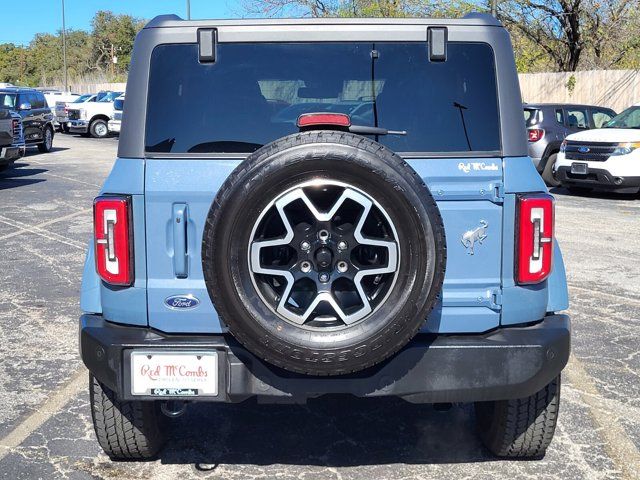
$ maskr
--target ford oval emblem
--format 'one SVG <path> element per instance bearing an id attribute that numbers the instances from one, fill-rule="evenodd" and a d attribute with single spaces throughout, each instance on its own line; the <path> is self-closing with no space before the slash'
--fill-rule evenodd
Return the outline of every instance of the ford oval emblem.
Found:
<path id="1" fill-rule="evenodd" d="M 590 152 L 590 148 L 585 146 L 580 146 L 578 149 L 579 152 L 582 153 L 588 153 Z"/>
<path id="2" fill-rule="evenodd" d="M 178 310 L 190 309 L 194 308 L 198 306 L 200 302 L 196 297 L 190 294 L 184 295 L 174 295 L 166 298 L 164 302 L 167 307 L 171 309 Z"/>

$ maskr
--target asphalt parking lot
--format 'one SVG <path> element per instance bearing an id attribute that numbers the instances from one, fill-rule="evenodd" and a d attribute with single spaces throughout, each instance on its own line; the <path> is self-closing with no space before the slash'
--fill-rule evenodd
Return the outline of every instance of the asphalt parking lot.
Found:
<path id="1" fill-rule="evenodd" d="M 117 139 L 96 140 L 57 134 L 52 154 L 30 153 L 11 170 L 0 174 L 0 479 L 73 478 L 209 478 L 350 479 L 487 478 L 640 479 L 640 196 L 608 195 L 571 196 L 563 189 L 554 190 L 557 200 L 557 235 L 563 249 L 570 288 L 573 326 L 573 355 L 564 373 L 560 421 L 553 445 L 542 460 L 508 461 L 492 458 L 475 437 L 473 409 L 464 403 L 444 412 L 395 400 L 365 400 L 348 397 L 324 397 L 303 406 L 245 404 L 235 405 L 197 405 L 172 423 L 172 441 L 156 461 L 142 463 L 109 461 L 94 439 L 87 394 L 87 373 L 77 354 L 77 324 L 80 283 L 86 245 L 91 235 L 91 205 L 116 156 Z"/>

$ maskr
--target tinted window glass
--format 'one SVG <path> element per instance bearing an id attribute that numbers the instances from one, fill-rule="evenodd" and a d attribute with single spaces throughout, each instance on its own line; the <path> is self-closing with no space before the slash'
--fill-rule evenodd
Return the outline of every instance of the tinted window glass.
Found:
<path id="1" fill-rule="evenodd" d="M 123 110 L 124 104 L 124 99 L 116 99 L 114 102 L 114 109 L 119 111 Z"/>
<path id="2" fill-rule="evenodd" d="M 529 127 L 535 125 L 537 122 L 537 117 L 538 111 L 537 109 L 525 108 L 524 111 L 524 117 L 526 126 Z"/>
<path id="3" fill-rule="evenodd" d="M 109 103 L 107 102 L 112 102 L 124 92 L 109 92 L 101 97 L 98 101 L 98 102 Z"/>
<path id="4" fill-rule="evenodd" d="M 91 94 L 84 94 L 86 95 L 82 95 L 75 99 L 72 103 L 83 103 L 89 100 L 89 99 L 94 96 Z"/>
<path id="5" fill-rule="evenodd" d="M 0 107 L 5 108 L 16 108 L 16 96 L 15 94 L 7 93 L 0 93 Z"/>
<path id="6" fill-rule="evenodd" d="M 32 109 L 36 109 L 45 108 L 46 104 L 43 94 L 38 92 L 31 92 L 25 95 L 27 100 L 31 105 Z"/>
<path id="7" fill-rule="evenodd" d="M 564 124 L 564 115 L 562 109 L 556 109 L 555 112 L 556 122 L 561 125 Z"/>
<path id="8" fill-rule="evenodd" d="M 46 98 L 43 93 L 36 93 L 36 97 L 38 106 L 38 108 L 49 108 Z"/>
<path id="9" fill-rule="evenodd" d="M 602 126 L 612 119 L 614 115 L 613 112 L 606 110 L 592 110 L 592 117 L 593 123 L 595 128 L 602 128 Z"/>
<path id="10" fill-rule="evenodd" d="M 619 128 L 640 129 L 640 107 L 630 107 L 614 117 L 614 118 L 605 125 L 604 124 L 604 128 Z"/>
<path id="11" fill-rule="evenodd" d="M 147 111 L 146 148 L 149 152 L 193 153 L 250 152 L 271 141 L 297 131 L 296 120 L 301 113 L 330 111 L 350 114 L 353 125 L 377 126 L 393 130 L 406 130 L 406 136 L 380 136 L 379 141 L 395 151 L 409 152 L 495 151 L 500 149 L 499 122 L 493 52 L 487 44 L 449 43 L 447 62 L 429 62 L 425 43 L 357 43 L 219 44 L 216 64 L 199 63 L 196 44 L 157 46 L 152 55 Z"/>
<path id="12" fill-rule="evenodd" d="M 579 109 L 567 109 L 567 114 L 568 126 L 571 128 L 588 128 L 587 115 L 585 110 Z"/>

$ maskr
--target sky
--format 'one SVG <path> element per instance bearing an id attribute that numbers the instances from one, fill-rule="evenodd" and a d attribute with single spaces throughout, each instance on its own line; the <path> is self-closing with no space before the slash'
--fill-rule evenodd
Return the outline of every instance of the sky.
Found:
<path id="1" fill-rule="evenodd" d="M 24 1 L 0 0 L 3 22 L 0 28 L 0 43 L 28 44 L 36 33 L 54 33 L 62 28 L 62 0 L 30 0 Z M 186 0 L 64 0 L 66 25 L 67 29 L 80 29 L 89 30 L 91 19 L 98 10 L 109 10 L 117 14 L 125 13 L 141 18 L 150 19 L 159 14 L 174 13 L 186 19 Z M 240 0 L 191 0 L 191 18 L 229 18 L 241 16 Z"/>

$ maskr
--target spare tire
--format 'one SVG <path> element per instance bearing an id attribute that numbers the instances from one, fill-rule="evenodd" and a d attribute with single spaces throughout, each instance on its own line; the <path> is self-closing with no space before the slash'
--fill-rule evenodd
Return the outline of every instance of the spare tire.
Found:
<path id="1" fill-rule="evenodd" d="M 239 165 L 221 187 L 210 209 L 203 237 L 202 259 L 204 275 L 209 294 L 220 316 L 233 336 L 256 356 L 272 364 L 294 372 L 315 375 L 338 375 L 358 371 L 379 363 L 405 346 L 424 324 L 441 291 L 446 261 L 446 247 L 443 223 L 435 202 L 424 182 L 408 164 L 381 144 L 351 133 L 331 131 L 312 131 L 284 137 L 258 150 Z"/>

